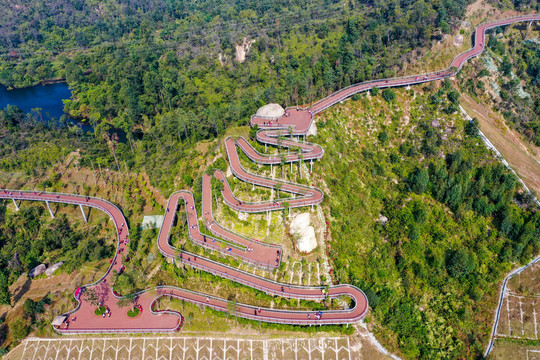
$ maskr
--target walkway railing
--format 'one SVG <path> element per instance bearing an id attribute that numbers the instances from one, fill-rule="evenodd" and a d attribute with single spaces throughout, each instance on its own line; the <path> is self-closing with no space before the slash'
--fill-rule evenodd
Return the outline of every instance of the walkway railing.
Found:
<path id="1" fill-rule="evenodd" d="M 239 161 L 240 168 L 251 177 L 240 175 L 231 165 L 231 172 L 238 178 L 243 181 L 251 183 L 260 186 L 275 189 L 275 183 L 287 184 L 294 188 L 304 189 L 313 192 L 319 192 L 321 195 L 321 200 L 313 202 L 314 203 L 309 202 L 309 205 L 314 205 L 318 204 L 322 202 L 324 197 L 324 193 L 318 188 L 306 185 L 299 184 L 284 180 L 278 179 L 273 179 L 249 173 L 242 165 Z M 284 191 L 298 194 L 303 196 L 307 195 L 299 190 L 295 190 L 288 188 L 280 188 L 280 191 Z M 226 147 L 227 154 L 229 159 L 231 159 L 230 151 L 229 147 Z M 230 139 L 234 142 L 234 140 L 229 137 L 225 140 Z"/>
<path id="2" fill-rule="evenodd" d="M 188 229 L 189 238 L 195 243 L 210 250 L 216 251 L 222 254 L 229 255 L 256 266 L 266 269 L 275 269 L 277 266 L 253 260 L 240 254 L 225 251 L 226 247 L 233 247 L 237 249 L 245 251 L 246 247 L 236 243 L 231 244 L 227 243 L 223 246 L 211 243 L 207 241 L 206 243 L 194 237 L 191 233 L 192 229 Z M 171 201 L 176 194 L 187 193 L 193 198 L 193 194 L 189 191 L 185 190 L 180 190 L 172 194 L 168 201 L 167 208 L 170 209 Z M 207 239 L 216 241 L 220 244 L 224 244 L 222 239 L 201 233 L 198 227 L 196 229 L 201 235 L 206 236 Z M 176 210 L 178 206 L 178 202 L 177 205 L 173 212 L 173 218 L 171 224 L 173 224 L 176 217 Z M 157 239 L 161 238 L 161 232 L 164 230 L 162 225 Z M 164 255 L 168 253 L 162 251 L 158 241 L 158 247 L 160 248 L 160 252 Z M 176 251 L 182 251 L 174 247 L 169 243 L 169 246 Z M 169 240 L 169 235 L 171 227 L 167 231 L 167 239 Z M 194 211 L 197 211 L 194 204 Z M 188 209 L 186 208 L 186 213 L 188 213 Z M 168 257 L 174 258 L 174 257 L 166 255 Z"/>
<path id="3" fill-rule="evenodd" d="M 284 159 L 286 163 L 302 161 L 309 161 L 322 158 L 324 154 L 324 149 L 317 144 L 306 142 L 302 143 L 291 140 L 286 140 L 282 143 L 277 140 L 271 139 L 273 141 L 265 141 L 261 138 L 257 137 L 257 140 L 262 143 L 286 147 L 293 147 L 292 143 L 303 151 L 301 152 L 302 158 L 300 158 L 300 154 L 292 152 L 288 153 L 282 153 L 267 155 L 269 154 L 263 154 L 253 147 L 251 147 L 252 151 L 258 156 L 264 158 L 264 161 L 250 156 L 250 150 L 245 147 L 249 145 L 247 140 L 240 136 L 248 145 L 237 143 L 236 144 L 242 151 L 247 156 L 255 163 L 263 165 L 280 165 Z M 321 152 L 313 156 L 314 150 L 304 151 L 303 147 L 310 147 L 317 148 Z"/>
<path id="4" fill-rule="evenodd" d="M 321 99 L 314 103 L 308 108 L 312 108 L 314 114 L 322 111 L 340 101 L 359 92 L 371 89 L 371 84 L 381 83 L 377 87 L 382 88 L 416 84 L 435 80 L 433 79 L 423 79 L 426 77 L 439 76 L 442 78 L 450 77 L 456 75 L 462 67 L 464 63 L 473 57 L 477 56 L 483 52 L 484 44 L 480 51 L 476 51 L 474 47 L 477 41 L 478 29 L 483 25 L 489 24 L 482 33 L 482 40 L 485 35 L 485 30 L 491 29 L 496 27 L 508 25 L 520 21 L 529 21 L 540 20 L 540 15 L 535 14 L 531 15 L 518 16 L 507 19 L 481 23 L 475 30 L 475 37 L 473 47 L 457 55 L 452 61 L 449 67 L 445 69 L 419 74 L 402 76 L 383 79 L 371 80 L 350 85 Z M 337 97 L 336 100 L 320 108 L 318 106 L 331 98 L 341 94 L 343 95 Z M 455 61 L 467 53 L 467 55 L 458 65 L 454 71 L 453 67 Z M 390 81 L 403 80 L 402 82 L 385 85 L 386 80 Z M 358 88 L 357 91 L 347 91 L 354 88 Z M 414 81 L 413 78 L 420 78 Z"/>

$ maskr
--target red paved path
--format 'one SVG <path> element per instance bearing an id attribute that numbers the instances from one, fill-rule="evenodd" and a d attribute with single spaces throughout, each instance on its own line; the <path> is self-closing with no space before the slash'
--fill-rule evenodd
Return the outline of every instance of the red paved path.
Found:
<path id="1" fill-rule="evenodd" d="M 323 193 L 320 189 L 303 185 L 290 183 L 280 180 L 267 178 L 247 172 L 240 164 L 240 159 L 236 150 L 235 141 L 230 137 L 225 140 L 225 145 L 232 173 L 241 180 L 257 185 L 273 189 L 279 184 L 279 190 L 295 194 L 300 196 L 283 201 L 272 202 L 272 201 L 253 203 L 243 202 L 239 202 L 234 197 L 228 186 L 225 186 L 223 194 L 228 205 L 238 211 L 253 212 L 260 212 L 284 209 L 287 202 L 291 207 L 314 205 L 321 203 L 324 197 Z M 219 179 L 224 181 L 224 178 Z"/>
<path id="2" fill-rule="evenodd" d="M 314 312 L 267 309 L 257 309 L 248 305 L 237 304 L 236 315 L 262 321 L 296 324 L 336 324 L 353 323 L 364 317 L 368 310 L 367 298 L 359 289 L 350 285 L 331 286 L 326 295 L 322 287 L 304 287 L 277 283 L 174 248 L 169 243 L 169 235 L 180 199 L 185 202 L 190 238 L 198 244 L 242 259 L 258 266 L 273 268 L 280 263 L 280 249 L 236 234 L 219 226 L 212 217 L 210 174 L 203 177 L 203 219 L 210 231 L 220 238 L 203 235 L 199 230 L 198 218 L 192 193 L 185 191 L 176 192 L 169 199 L 163 224 L 158 237 L 158 247 L 163 255 L 192 266 L 261 290 L 271 294 L 304 299 L 321 299 L 346 295 L 354 300 L 354 305 L 351 309 L 339 311 L 323 311 L 321 319 L 317 319 Z M 123 214 L 113 203 L 100 199 L 75 195 L 1 190 L 0 198 L 8 199 L 52 202 L 74 204 L 93 207 L 103 211 L 111 217 L 117 231 L 119 241 L 111 266 L 103 278 L 88 287 L 98 284 L 95 288 L 104 290 L 105 298 L 104 303 L 111 311 L 111 317 L 96 317 L 93 312 L 96 307 L 82 300 L 69 317 L 71 321 L 68 329 L 64 323 L 57 331 L 61 333 L 124 332 L 171 332 L 180 326 L 181 314 L 166 311 L 155 313 L 151 311 L 152 303 L 161 296 L 172 296 L 227 312 L 228 301 L 218 298 L 174 287 L 165 286 L 139 293 L 137 303 L 142 306 L 143 312 L 136 318 L 127 317 L 127 308 L 120 309 L 109 286 L 116 271 L 120 270 L 127 248 L 123 242 L 129 234 Z M 257 133 L 257 139 L 263 143 L 301 148 L 303 160 L 319 159 L 325 153 L 318 145 L 282 139 L 278 140 L 278 136 L 305 135 L 311 124 L 313 115 L 354 94 L 376 86 L 380 88 L 413 84 L 436 80 L 455 75 L 465 61 L 483 52 L 486 29 L 521 21 L 540 20 L 540 15 L 528 15 L 481 24 L 475 32 L 475 46 L 455 58 L 448 69 L 432 73 L 385 80 L 378 80 L 354 85 L 339 91 L 313 104 L 310 110 L 289 108 L 282 119 L 272 120 L 253 117 L 251 123 L 265 129 Z M 252 160 L 264 164 L 277 164 L 282 162 L 282 156 L 260 154 L 243 138 L 235 140 L 228 138 L 225 143 L 232 171 L 236 176 L 244 181 L 271 188 L 280 182 L 282 191 L 301 196 L 287 200 L 291 207 L 318 204 L 323 200 L 323 193 L 319 189 L 266 178 L 249 173 L 242 168 L 237 152 L 236 145 Z M 213 174 L 224 184 L 222 193 L 228 205 L 240 211 L 260 212 L 283 209 L 285 204 L 272 202 L 248 203 L 235 198 L 230 190 L 223 174 L 218 171 Z M 300 154 L 286 154 L 285 162 L 301 160 Z"/>

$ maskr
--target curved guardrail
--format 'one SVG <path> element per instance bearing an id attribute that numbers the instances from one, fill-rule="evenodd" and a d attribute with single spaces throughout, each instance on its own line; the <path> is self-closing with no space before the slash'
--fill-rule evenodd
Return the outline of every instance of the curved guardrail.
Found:
<path id="1" fill-rule="evenodd" d="M 326 294 L 322 291 L 327 287 L 319 286 L 313 287 L 285 284 L 261 277 L 257 275 L 248 273 L 208 259 L 205 260 L 212 263 L 217 267 L 212 268 L 193 261 L 187 261 L 186 258 L 195 256 L 197 255 L 186 251 L 180 251 L 180 257 L 176 258 L 185 264 L 215 275 L 220 276 L 264 292 L 271 295 L 275 295 L 297 299 L 305 299 L 320 300 L 326 298 L 336 298 L 342 296 L 351 297 L 355 302 L 355 306 L 346 310 L 333 310 L 325 313 L 348 313 L 352 312 L 356 309 L 357 301 L 348 291 L 342 291 L 331 294 Z M 248 280 L 240 279 L 233 274 L 240 273 L 263 282 L 279 287 L 283 286 L 285 291 L 277 291 L 267 286 L 263 286 Z M 338 289 L 352 289 L 366 296 L 360 289 L 353 285 L 340 285 L 331 286 L 331 290 Z M 293 289 L 300 290 L 319 290 L 321 294 L 305 295 L 299 295 L 294 293 Z M 161 253 L 165 256 L 174 259 L 175 257 L 160 248 Z M 273 311 L 296 313 L 298 312 L 294 310 L 286 310 L 270 309 Z M 352 321 L 345 319 L 338 324 L 355 322 L 356 320 Z M 364 317 L 368 310 L 368 305 L 366 309 L 359 317 Z M 305 321 L 306 324 L 314 324 L 310 321 Z M 327 319 L 327 323 L 331 323 L 332 319 Z M 224 270 L 218 270 L 215 268 L 221 268 Z M 282 323 L 286 323 L 285 319 Z M 201 294 L 196 292 L 193 293 Z"/>
<path id="2" fill-rule="evenodd" d="M 193 236 L 189 230 L 188 232 L 189 238 L 196 244 L 208 249 L 219 252 L 221 254 L 232 256 L 258 267 L 271 270 L 279 267 L 274 265 L 253 260 L 246 256 L 239 254 L 228 252 L 224 249 L 228 247 L 233 247 L 240 250 L 245 251 L 246 247 L 242 245 L 234 243 L 226 243 L 225 246 L 215 245 L 211 241 L 203 242 Z M 185 190 L 181 190 L 173 193 L 169 198 L 167 206 L 173 213 L 173 223 L 176 216 L 176 210 L 179 206 L 177 201 L 175 209 L 170 208 L 171 202 L 175 195 L 182 195 L 182 193 L 188 194 L 193 198 L 192 192 Z M 223 236 L 217 237 L 200 233 L 209 240 L 214 240 L 220 244 L 224 244 L 221 239 Z M 158 247 L 161 253 L 167 257 L 174 259 L 174 256 L 166 255 L 166 252 L 162 251 L 161 246 L 158 241 Z M 169 244 L 170 247 L 180 254 L 181 253 L 186 252 L 176 248 Z M 161 226 L 158 236 L 159 239 L 163 230 Z M 169 234 L 171 227 L 167 231 L 167 239 L 169 239 Z M 186 213 L 188 213 L 188 209 L 186 207 Z M 194 204 L 195 209 L 194 210 L 196 213 L 196 208 Z M 185 201 L 185 198 L 181 198 Z"/>
<path id="3" fill-rule="evenodd" d="M 271 189 L 275 189 L 275 183 L 288 185 L 290 187 L 280 187 L 280 191 L 298 194 L 307 197 L 305 193 L 300 190 L 305 190 L 315 193 L 316 192 L 320 194 L 320 199 L 309 200 L 303 201 L 301 206 L 316 205 L 320 203 L 324 200 L 324 193 L 319 189 L 315 187 L 290 182 L 284 180 L 272 179 L 249 173 L 242 165 L 239 161 L 238 163 L 240 167 L 248 176 L 241 174 L 232 166 L 230 167 L 233 174 L 239 179 L 246 182 Z M 233 151 L 226 145 L 226 150 L 228 158 L 231 159 L 231 155 L 230 151 Z M 267 209 L 261 209 L 261 211 L 276 210 L 275 208 L 269 208 Z M 225 141 L 229 140 L 234 141 L 231 137 L 227 137 Z M 243 209 L 238 211 L 244 211 Z"/>
<path id="4" fill-rule="evenodd" d="M 237 204 L 240 200 L 236 198 L 225 176 L 222 182 L 235 201 L 236 202 L 231 202 L 226 196 L 224 199 L 228 206 L 239 212 L 256 213 L 271 211 L 283 210 L 287 208 L 283 204 L 289 202 L 290 208 L 294 208 L 315 205 L 315 203 L 305 201 L 301 201 L 301 199 L 305 199 L 308 195 L 299 196 L 284 198 L 279 198 L 272 200 L 265 200 L 257 202 L 243 201 L 242 199 L 242 205 Z M 252 209 L 244 205 L 262 205 L 260 206 L 268 205 L 268 207 L 261 207 L 258 209 Z M 275 190 L 277 187 L 265 186 L 268 188 Z M 280 191 L 287 192 L 291 192 L 285 189 L 280 188 Z M 238 178 L 243 181 L 249 183 L 251 182 L 247 181 Z"/>
<path id="5" fill-rule="evenodd" d="M 283 144 L 277 139 L 270 141 L 263 141 L 263 138 L 257 137 L 257 141 L 268 144 L 289 147 L 295 146 L 301 150 L 301 154 L 293 153 L 281 153 L 269 155 L 260 152 L 249 144 L 249 143 L 244 137 L 239 137 L 245 141 L 247 145 L 237 142 L 235 143 L 249 159 L 257 164 L 266 165 L 280 165 L 283 161 L 286 163 L 302 161 L 308 161 L 320 159 L 324 156 L 324 149 L 316 144 L 307 142 L 301 143 L 290 140 L 286 140 Z M 258 158 L 251 156 L 249 150 L 245 148 L 249 145 Z M 305 151 L 305 148 L 310 148 L 308 147 L 314 148 L 310 151 Z M 314 150 L 315 148 L 320 151 L 314 155 L 315 151 Z"/>
<path id="6" fill-rule="evenodd" d="M 112 219 L 116 230 L 118 231 L 118 226 L 109 210 L 104 207 L 94 204 L 86 202 L 83 204 L 67 199 L 61 201 L 57 198 L 45 199 L 38 194 L 46 194 L 58 196 L 78 197 L 82 199 L 87 199 L 87 198 L 106 203 L 106 204 L 115 208 L 123 216 L 122 212 L 115 204 L 103 199 L 91 196 L 86 196 L 74 194 L 70 194 L 55 192 L 51 192 L 24 190 L 11 190 L 5 189 L 0 194 L 0 199 L 11 199 L 46 202 L 65 203 L 75 205 L 81 205 L 95 208 L 104 212 Z M 114 256 L 110 266 L 108 268 L 102 277 L 92 283 L 85 285 L 89 287 L 97 284 L 107 277 L 113 267 L 118 255 L 119 242 L 117 242 Z M 11 193 L 17 193 L 21 194 L 19 198 L 15 195 L 11 195 L 5 196 L 3 195 Z M 26 197 L 23 197 L 22 193 L 31 195 Z M 124 223 L 127 223 L 124 217 Z"/>
<path id="7" fill-rule="evenodd" d="M 256 239 L 249 238 L 237 233 L 233 233 L 237 236 L 241 237 L 247 241 L 259 243 L 272 248 L 281 250 L 282 248 L 281 246 L 274 244 L 268 244 Z M 216 221 L 214 220 L 213 224 L 214 224 L 225 232 L 232 232 L 226 229 L 222 226 Z M 205 209 L 203 204 L 203 211 L 208 211 L 213 219 L 213 206 L 211 205 L 209 209 Z M 232 194 L 232 190 L 228 181 L 224 181 L 224 182 Z M 214 170 L 214 175 L 217 171 L 219 173 L 226 179 L 224 175 L 221 170 Z M 214 235 L 227 238 L 222 232 L 221 234 L 215 234 Z M 215 231 L 207 225 L 207 229 L 213 233 Z M 226 239 L 232 241 L 236 241 L 231 238 Z M 224 200 L 229 203 L 227 199 Z M 210 187 L 210 191 L 212 191 Z M 210 176 L 212 175 L 207 175 Z"/>

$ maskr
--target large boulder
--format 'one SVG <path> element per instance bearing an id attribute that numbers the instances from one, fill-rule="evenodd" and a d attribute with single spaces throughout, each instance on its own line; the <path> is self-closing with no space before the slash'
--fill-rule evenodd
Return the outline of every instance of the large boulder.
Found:
<path id="1" fill-rule="evenodd" d="M 278 119 L 282 117 L 285 113 L 285 110 L 279 104 L 271 103 L 270 103 L 259 108 L 256 114 L 257 117 L 268 119 Z"/>
<path id="2" fill-rule="evenodd" d="M 42 264 L 40 264 L 29 272 L 29 274 L 30 278 L 34 278 L 42 274 L 46 269 L 46 265 Z"/>
<path id="3" fill-rule="evenodd" d="M 458 34 L 459 35 L 454 36 L 453 41 L 454 46 L 459 47 L 463 45 L 463 43 L 464 39 L 462 35 Z"/>
<path id="4" fill-rule="evenodd" d="M 314 227 L 310 223 L 310 213 L 302 213 L 295 216 L 290 225 L 290 231 L 296 241 L 296 247 L 300 252 L 304 252 L 308 253 L 312 251 L 317 247 L 317 242 Z"/>
<path id="5" fill-rule="evenodd" d="M 52 275 L 56 270 L 62 266 L 64 262 L 58 262 L 48 267 L 45 273 L 48 277 L 52 276 Z"/>

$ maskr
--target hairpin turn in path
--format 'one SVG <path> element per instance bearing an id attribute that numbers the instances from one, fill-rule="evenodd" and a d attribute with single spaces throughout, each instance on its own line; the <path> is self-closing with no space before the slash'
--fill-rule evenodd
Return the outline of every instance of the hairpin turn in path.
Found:
<path id="1" fill-rule="evenodd" d="M 215 237 L 201 233 L 193 194 L 188 191 L 179 191 L 172 194 L 168 201 L 163 224 L 158 237 L 158 248 L 164 256 L 194 267 L 260 290 L 270 294 L 293 298 L 316 300 L 348 295 L 354 302 L 352 308 L 344 310 L 330 310 L 321 312 L 299 311 L 259 308 L 244 304 L 236 304 L 235 315 L 254 320 L 279 323 L 304 325 L 345 324 L 357 322 L 365 316 L 368 310 L 368 302 L 364 293 L 353 285 L 339 285 L 327 287 L 306 287 L 275 282 L 173 247 L 169 242 L 169 234 L 174 222 L 180 199 L 185 205 L 190 240 L 201 246 L 232 256 L 256 266 L 272 270 L 279 266 L 282 252 L 280 247 L 244 237 L 228 230 L 216 223 L 212 214 L 212 192 L 211 177 L 215 176 L 223 185 L 221 193 L 227 205 L 236 210 L 251 213 L 272 211 L 320 204 L 323 200 L 323 192 L 318 188 L 268 178 L 250 173 L 243 168 L 237 152 L 237 147 L 251 160 L 257 163 L 270 165 L 300 161 L 312 161 L 321 158 L 325 152 L 319 145 L 292 140 L 293 136 L 303 136 L 307 134 L 315 114 L 356 93 L 376 87 L 383 88 L 409 85 L 442 79 L 455 75 L 467 60 L 481 53 L 484 47 L 486 30 L 518 22 L 540 20 L 540 15 L 533 14 L 485 23 L 478 26 L 475 33 L 474 47 L 454 58 L 449 68 L 440 71 L 397 78 L 370 81 L 350 86 L 314 103 L 310 108 L 288 108 L 284 116 L 276 120 L 253 116 L 250 123 L 262 129 L 257 134 L 257 140 L 262 143 L 298 149 L 297 153 L 266 155 L 258 152 L 243 138 L 225 138 L 225 145 L 232 173 L 241 180 L 256 185 L 274 189 L 278 186 L 280 190 L 296 195 L 291 198 L 259 202 L 244 202 L 234 196 L 223 173 L 219 171 L 203 175 L 202 219 L 207 228 Z M 95 305 L 78 298 L 78 307 L 67 314 L 69 322 L 54 328 L 61 334 L 98 333 L 171 332 L 180 328 L 182 316 L 175 311 L 155 311 L 151 308 L 156 299 L 163 296 L 170 296 L 221 311 L 230 311 L 230 302 L 224 299 L 171 286 L 160 286 L 136 294 L 143 311 L 135 318 L 128 317 L 126 309 L 119 308 L 117 304 L 118 294 L 113 293 L 110 284 L 115 273 L 123 269 L 123 252 L 127 250 L 129 231 L 123 214 L 114 204 L 102 199 L 84 196 L 32 191 L 0 190 L 0 199 L 51 202 L 93 207 L 106 213 L 111 217 L 118 234 L 117 248 L 110 267 L 101 279 L 84 287 L 101 286 L 105 289 L 110 316 L 103 317 L 94 315 Z M 291 140 L 282 138 L 290 135 Z"/>

